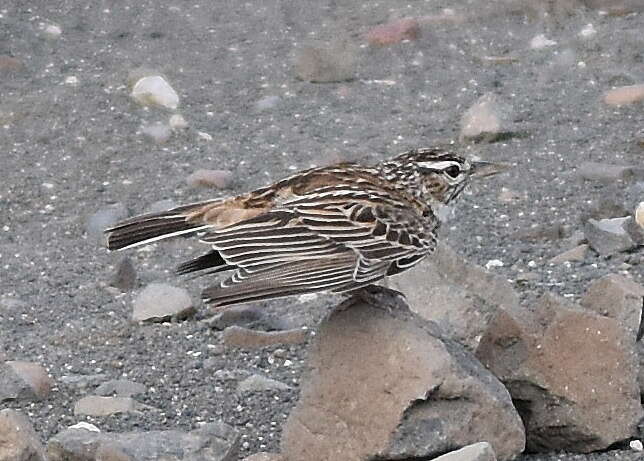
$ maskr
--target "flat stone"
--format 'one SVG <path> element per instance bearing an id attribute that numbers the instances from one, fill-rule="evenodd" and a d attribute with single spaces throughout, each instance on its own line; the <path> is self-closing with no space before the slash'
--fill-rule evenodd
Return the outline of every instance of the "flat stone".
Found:
<path id="1" fill-rule="evenodd" d="M 96 242 L 103 242 L 104 238 L 104 231 L 118 222 L 128 217 L 129 214 L 127 208 L 121 202 L 104 207 L 89 217 L 86 224 L 86 231 L 89 240 Z"/>
<path id="2" fill-rule="evenodd" d="M 433 461 L 496 461 L 496 456 L 493 449 L 489 443 L 485 442 L 480 442 L 475 444 L 469 445 L 460 449 L 435 458 Z"/>
<path id="3" fill-rule="evenodd" d="M 289 386 L 279 381 L 257 374 L 253 374 L 242 381 L 238 384 L 237 389 L 238 393 L 250 393 L 254 392 L 277 391 L 292 389 Z"/>
<path id="4" fill-rule="evenodd" d="M 153 321 L 157 322 L 169 320 L 171 318 L 184 319 L 195 313 L 192 301 L 188 292 L 184 289 L 160 283 L 151 283 L 142 290 L 134 300 L 132 318 L 134 322 L 143 321 Z"/>
<path id="5" fill-rule="evenodd" d="M 373 28 L 366 34 L 366 38 L 370 45 L 379 46 L 385 46 L 395 44 L 405 40 L 417 40 L 420 36 L 420 26 L 418 20 L 411 18 L 402 18 L 388 23 L 379 25 Z"/>
<path id="6" fill-rule="evenodd" d="M 48 376 L 47 371 L 40 365 L 32 362 L 16 361 L 6 361 L 0 368 L 0 402 L 11 400 L 30 401 L 41 400 L 47 398 L 50 393 L 53 383 L 52 379 Z"/>
<path id="7" fill-rule="evenodd" d="M 616 320 L 596 314 L 566 303 L 563 299 L 552 295 L 544 295 L 532 309 L 518 308 L 511 310 L 501 309 L 483 337 L 476 354 L 483 364 L 506 385 L 525 424 L 528 450 L 535 452 L 551 451 L 588 452 L 600 450 L 631 437 L 635 433 L 638 422 L 643 415 L 637 378 L 638 366 L 634 340 Z"/>
<path id="8" fill-rule="evenodd" d="M 305 46 L 298 52 L 295 63 L 296 76 L 300 79 L 306 81 L 320 83 L 339 82 L 353 79 L 355 72 L 355 55 L 352 49 L 343 43 L 336 43 L 332 44 L 323 44 L 312 46 Z"/>
<path id="9" fill-rule="evenodd" d="M 506 390 L 473 356 L 455 342 L 439 339 L 440 331 L 435 325 L 412 313 L 402 302 L 389 313 L 385 308 L 362 304 L 343 305 L 344 310 L 336 310 L 321 323 L 309 353 L 310 370 L 301 379 L 300 397 L 284 426 L 280 452 L 286 461 L 308 460 L 323 461 L 364 461 L 376 459 L 429 459 L 450 450 L 484 440 L 492 445 L 501 459 L 512 459 L 523 451 L 525 441 L 522 424 Z"/>
<path id="10" fill-rule="evenodd" d="M 23 70 L 24 66 L 23 62 L 18 58 L 6 55 L 0 55 L 0 75 L 4 75 L 11 74 L 19 72 Z"/>
<path id="11" fill-rule="evenodd" d="M 40 440 L 27 417 L 20 412 L 12 409 L 4 409 L 0 411 L 0 461 L 45 461 L 45 450 Z"/>
<path id="12" fill-rule="evenodd" d="M 262 453 L 258 453 L 248 456 L 241 461 L 285 461 L 280 454 L 263 452 Z"/>
<path id="13" fill-rule="evenodd" d="M 151 407 L 142 404 L 129 397 L 114 397 L 92 396 L 86 396 L 77 401 L 74 407 L 74 415 L 102 416 L 106 416 L 123 413 L 139 413 Z"/>
<path id="14" fill-rule="evenodd" d="M 110 380 L 102 384 L 95 389 L 94 393 L 99 396 L 110 396 L 114 395 L 122 397 L 131 397 L 143 394 L 146 392 L 146 387 L 142 384 L 127 380 Z"/>
<path id="15" fill-rule="evenodd" d="M 448 337 L 474 350 L 487 327 L 488 322 L 492 319 L 499 307 L 504 306 L 509 307 L 519 304 L 519 297 L 508 280 L 466 260 L 445 244 L 440 243 L 432 255 L 404 274 L 390 277 L 387 282 L 389 287 L 404 293 L 410 308 L 424 318 L 436 322 Z"/>
<path id="16" fill-rule="evenodd" d="M 223 330 L 231 326 L 247 326 L 259 324 L 265 319 L 264 310 L 258 307 L 242 305 L 240 306 L 232 306 L 218 313 L 207 320 L 209 326 L 217 330 Z"/>
<path id="17" fill-rule="evenodd" d="M 576 175 L 582 179 L 592 181 L 611 183 L 617 181 L 622 181 L 632 179 L 634 175 L 633 167 L 628 165 L 616 165 L 599 162 L 582 162 L 577 169 Z"/>
<path id="18" fill-rule="evenodd" d="M 581 305 L 601 315 L 615 319 L 635 338 L 640 330 L 641 326 L 642 311 L 644 307 L 644 287 L 634 281 L 617 274 L 610 274 L 592 281 L 581 300 Z"/>
<path id="19" fill-rule="evenodd" d="M 561 264 L 565 262 L 572 261 L 583 261 L 587 253 L 589 246 L 586 244 L 581 244 L 569 250 L 563 252 L 550 259 L 548 263 L 555 264 Z"/>
<path id="20" fill-rule="evenodd" d="M 295 344 L 301 344 L 306 342 L 307 335 L 307 331 L 302 329 L 294 329 L 282 331 L 273 331 L 269 332 L 259 331 L 237 326 L 232 326 L 227 328 L 223 332 L 223 341 L 225 345 L 244 348 L 253 349 L 276 345 Z"/>
<path id="21" fill-rule="evenodd" d="M 626 227 L 631 217 L 622 217 L 624 218 L 601 219 L 602 220 L 589 219 L 584 227 L 584 234 L 591 248 L 601 255 L 606 256 L 633 249 L 637 246 L 626 229 Z"/>
<path id="22" fill-rule="evenodd" d="M 513 132 L 510 126 L 512 119 L 512 111 L 511 106 L 500 100 L 499 96 L 492 93 L 486 93 L 479 98 L 464 114 L 460 122 L 461 131 L 460 136 L 461 140 L 466 140 L 492 142 Z"/>
<path id="23" fill-rule="evenodd" d="M 98 460 L 98 454 L 116 454 L 121 457 L 116 460 L 155 461 L 159 460 L 188 461 L 204 460 L 215 461 L 232 461 L 238 458 L 240 436 L 232 427 L 220 422 L 205 424 L 193 431 L 187 432 L 177 430 L 115 433 L 111 432 L 98 432 L 69 428 L 52 437 L 47 444 L 48 461 L 72 461 Z"/>
<path id="24" fill-rule="evenodd" d="M 189 186 L 194 187 L 202 187 L 224 189 L 229 187 L 233 180 L 233 173 L 227 170 L 212 170 L 200 169 L 189 175 L 186 180 Z"/>
<path id="25" fill-rule="evenodd" d="M 620 87 L 607 91 L 604 95 L 604 102 L 609 105 L 618 106 L 631 104 L 644 101 L 644 83 L 633 85 Z"/>
<path id="26" fill-rule="evenodd" d="M 132 89 L 131 95 L 140 105 L 154 105 L 161 106 L 172 109 L 177 109 L 179 102 L 179 97 L 176 92 L 164 78 L 158 75 L 147 76 L 140 79 L 135 83 Z"/>

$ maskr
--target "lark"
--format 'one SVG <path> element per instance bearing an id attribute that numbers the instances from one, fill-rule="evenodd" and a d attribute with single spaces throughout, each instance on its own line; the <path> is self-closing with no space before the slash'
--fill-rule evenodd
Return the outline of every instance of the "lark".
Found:
<path id="1" fill-rule="evenodd" d="M 372 166 L 348 163 L 305 170 L 270 185 L 238 196 L 214 199 L 181 206 L 162 212 L 140 215 L 119 223 L 106 231 L 108 250 L 121 250 L 181 235 L 195 235 L 211 250 L 180 265 L 177 274 L 210 274 L 226 272 L 227 276 L 219 283 L 203 290 L 204 301 L 216 307 L 318 292 L 346 293 L 370 286 L 387 277 L 407 270 L 435 251 L 440 220 L 437 216 L 438 208 L 455 201 L 472 179 L 487 177 L 505 170 L 505 165 L 470 161 L 450 148 L 436 147 L 411 150 Z"/>

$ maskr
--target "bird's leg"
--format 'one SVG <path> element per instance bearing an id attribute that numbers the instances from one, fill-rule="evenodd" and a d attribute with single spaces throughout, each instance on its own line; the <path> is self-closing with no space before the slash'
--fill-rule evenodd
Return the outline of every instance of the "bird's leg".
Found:
<path id="1" fill-rule="evenodd" d="M 357 303 L 365 303 L 376 308 L 383 309 L 392 314 L 395 309 L 398 309 L 402 306 L 406 307 L 406 299 L 403 293 L 395 290 L 377 285 L 371 284 L 352 291 L 349 298 L 339 305 L 337 310 L 344 310 Z"/>

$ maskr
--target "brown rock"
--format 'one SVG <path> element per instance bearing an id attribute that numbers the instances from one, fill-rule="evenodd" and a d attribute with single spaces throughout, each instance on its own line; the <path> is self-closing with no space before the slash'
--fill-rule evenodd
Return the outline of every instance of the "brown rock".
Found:
<path id="1" fill-rule="evenodd" d="M 644 84 L 636 84 L 638 85 L 624 86 L 607 91 L 604 95 L 604 102 L 609 105 L 618 106 L 636 103 L 639 102 L 644 101 Z"/>
<path id="2" fill-rule="evenodd" d="M 439 244 L 434 254 L 411 270 L 399 276 L 389 277 L 388 286 L 405 294 L 407 300 L 412 310 L 424 318 L 436 322 L 449 337 L 473 349 L 477 346 L 480 338 L 499 306 L 510 307 L 519 304 L 519 297 L 508 281 L 464 259 L 445 244 Z"/>
<path id="3" fill-rule="evenodd" d="M 37 363 L 21 361 L 7 361 L 5 364 L 5 370 L 12 372 L 17 379 L 17 384 L 20 390 L 14 398 L 19 399 L 23 398 L 28 399 L 46 399 L 50 393 L 53 382 L 43 367 Z"/>
<path id="4" fill-rule="evenodd" d="M 548 261 L 552 264 L 560 264 L 569 261 L 582 261 L 584 260 L 589 247 L 587 244 L 583 244 L 569 250 L 563 252 L 555 256 Z"/>
<path id="5" fill-rule="evenodd" d="M 0 411 L 0 461 L 45 461 L 45 452 L 42 444 L 28 419 L 20 412 L 10 409 L 5 409 Z"/>
<path id="6" fill-rule="evenodd" d="M 295 344 L 301 344 L 305 342 L 307 337 L 307 330 L 300 329 L 296 329 L 281 331 L 276 331 L 268 332 L 248 329 L 243 327 L 236 326 L 232 326 L 225 329 L 223 333 L 223 341 L 227 346 L 231 346 L 252 349 L 265 347 L 274 345 Z"/>
<path id="7" fill-rule="evenodd" d="M 597 451 L 632 436 L 642 413 L 637 382 L 638 369 L 634 341 L 615 320 L 577 309 L 555 296 L 545 294 L 531 312 L 525 309 L 501 310 L 482 339 L 476 354 L 483 364 L 505 383 L 526 425 L 527 447 L 529 451 L 544 451 L 561 450 L 579 452 Z"/>
<path id="8" fill-rule="evenodd" d="M 391 45 L 406 40 L 417 40 L 420 36 L 420 27 L 418 21 L 412 18 L 404 18 L 377 26 L 372 29 L 366 34 L 366 38 L 370 45 L 381 46 Z"/>
<path id="9" fill-rule="evenodd" d="M 617 274 L 609 274 L 591 283 L 581 301 L 581 305 L 601 315 L 615 319 L 628 331 L 635 337 L 640 329 L 640 325 L 644 303 L 644 287 L 633 281 Z"/>
<path id="10" fill-rule="evenodd" d="M 137 413 L 149 407 L 140 403 L 129 397 L 113 397 L 91 396 L 87 396 L 80 399 L 74 406 L 74 415 L 105 416 L 122 413 Z"/>
<path id="11" fill-rule="evenodd" d="M 228 188 L 232 182 L 233 178 L 232 172 L 225 170 L 214 170 L 200 169 L 188 176 L 187 183 L 192 187 L 203 187 L 223 189 Z"/>
<path id="12" fill-rule="evenodd" d="M 506 137 L 512 134 L 513 131 L 510 126 L 512 116 L 511 114 L 512 110 L 510 106 L 500 100 L 500 97 L 493 93 L 486 93 L 479 98 L 463 115 L 460 122 L 461 131 L 460 136 L 461 140 L 492 142 L 502 137 Z"/>
<path id="13" fill-rule="evenodd" d="M 413 314 L 402 304 L 389 313 L 385 309 L 363 304 L 345 305 L 322 323 L 309 354 L 311 369 L 302 381 L 300 397 L 284 428 L 281 451 L 285 461 L 363 461 L 375 459 L 428 459 L 452 449 L 482 440 L 488 440 L 502 459 L 512 459 L 524 449 L 524 438 L 522 425 L 503 386 L 468 353 L 456 343 L 439 339 L 435 325 Z"/>
<path id="14" fill-rule="evenodd" d="M 5 55 L 0 55 L 0 74 L 8 74 L 15 73 L 21 71 L 24 67 L 22 61 L 17 58 Z"/>

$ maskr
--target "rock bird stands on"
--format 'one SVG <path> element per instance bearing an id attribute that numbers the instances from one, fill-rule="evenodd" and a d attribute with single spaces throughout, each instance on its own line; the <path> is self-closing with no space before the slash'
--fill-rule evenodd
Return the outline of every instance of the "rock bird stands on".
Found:
<path id="1" fill-rule="evenodd" d="M 205 254 L 182 264 L 177 269 L 178 274 L 231 272 L 220 284 L 204 289 L 203 296 L 206 302 L 220 307 L 253 301 L 324 291 L 339 293 L 352 291 L 375 283 L 387 276 L 405 271 L 434 251 L 440 222 L 436 215 L 437 207 L 455 200 L 472 178 L 489 176 L 504 170 L 502 165 L 483 162 L 471 162 L 456 153 L 440 148 L 411 150 L 374 166 L 345 163 L 306 170 L 270 185 L 235 197 L 214 199 L 177 207 L 168 211 L 142 215 L 126 220 L 107 230 L 107 245 L 110 250 L 120 250 L 179 235 L 196 234 L 212 249 Z"/>

